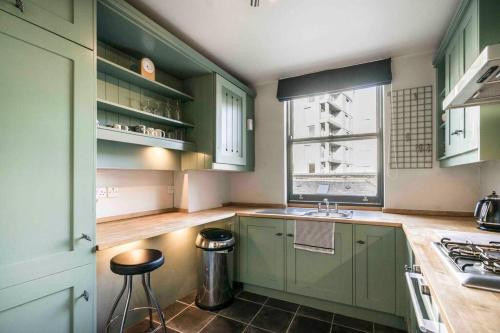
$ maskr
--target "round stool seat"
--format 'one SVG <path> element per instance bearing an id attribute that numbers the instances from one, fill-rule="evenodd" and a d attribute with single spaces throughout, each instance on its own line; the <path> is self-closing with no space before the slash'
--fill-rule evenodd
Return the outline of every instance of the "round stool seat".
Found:
<path id="1" fill-rule="evenodd" d="M 153 249 L 138 249 L 129 251 L 117 255 L 112 258 L 110 264 L 111 271 L 120 275 L 132 275 L 148 273 L 162 266 L 164 262 L 164 258 L 161 251 Z"/>

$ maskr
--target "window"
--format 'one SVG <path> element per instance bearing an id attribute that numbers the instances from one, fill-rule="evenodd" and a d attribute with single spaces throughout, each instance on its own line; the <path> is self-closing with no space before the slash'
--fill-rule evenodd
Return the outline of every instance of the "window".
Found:
<path id="1" fill-rule="evenodd" d="M 359 204 L 382 205 L 382 130 L 381 125 L 382 87 L 372 87 L 318 96 L 311 105 L 308 97 L 297 99 L 287 102 L 288 136 L 288 200 L 292 202 L 316 202 L 327 198 L 332 202 Z M 334 118 L 321 116 L 327 102 L 330 110 L 335 110 Z M 320 137 L 310 130 L 312 124 L 319 125 Z M 346 117 L 336 117 L 340 113 Z M 313 106 L 306 109 L 306 105 Z"/>
<path id="2" fill-rule="evenodd" d="M 310 125 L 309 127 L 308 125 L 308 129 L 309 137 L 314 137 L 315 135 L 315 125 Z"/>

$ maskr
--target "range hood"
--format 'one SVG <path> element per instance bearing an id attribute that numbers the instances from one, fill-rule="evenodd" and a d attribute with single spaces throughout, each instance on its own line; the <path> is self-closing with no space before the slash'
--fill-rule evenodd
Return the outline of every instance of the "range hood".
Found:
<path id="1" fill-rule="evenodd" d="M 443 102 L 443 110 L 458 107 L 469 106 L 490 103 L 500 103 L 500 44 L 494 44 L 486 47 L 462 77 L 445 98 Z"/>

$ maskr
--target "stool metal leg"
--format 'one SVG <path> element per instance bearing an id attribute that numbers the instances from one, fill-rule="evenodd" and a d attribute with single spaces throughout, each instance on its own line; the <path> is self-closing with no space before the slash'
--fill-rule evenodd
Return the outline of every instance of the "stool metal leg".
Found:
<path id="1" fill-rule="evenodd" d="M 164 333 L 167 333 L 167 329 L 165 323 L 164 317 L 156 300 L 154 295 L 151 290 L 150 277 L 150 273 L 146 273 L 148 274 L 148 281 L 146 284 L 146 279 L 144 275 L 143 276 L 143 284 L 146 288 L 150 298 L 155 307 L 159 317 Z"/>
<path id="2" fill-rule="evenodd" d="M 131 296 L 132 292 L 132 275 L 128 276 L 127 277 L 128 290 L 126 302 L 124 310 L 120 328 L 120 333 L 123 333 L 126 320 L 130 303 Z"/>
<path id="3" fill-rule="evenodd" d="M 149 320 L 149 325 L 151 330 L 154 326 L 153 325 L 152 312 L 152 308 L 151 299 L 149 294 L 147 290 L 146 283 L 149 283 L 149 274 L 148 273 L 144 274 L 142 274 L 142 282 L 146 296 L 148 304 Z M 148 282 L 146 282 L 146 280 L 145 276 L 146 274 L 148 278 Z"/>
<path id="4" fill-rule="evenodd" d="M 118 304 L 122 297 L 127 285 L 127 276 L 124 276 L 124 282 L 122 288 L 115 301 L 110 313 L 106 322 L 106 327 L 105 331 L 106 333 L 109 332 L 109 327 L 115 311 Z"/>

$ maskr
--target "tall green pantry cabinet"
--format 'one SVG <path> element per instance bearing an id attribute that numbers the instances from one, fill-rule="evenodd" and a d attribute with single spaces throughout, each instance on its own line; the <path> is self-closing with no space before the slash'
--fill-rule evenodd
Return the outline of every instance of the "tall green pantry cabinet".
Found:
<path id="1" fill-rule="evenodd" d="M 0 134 L 0 274 L 0 332 L 94 332 L 95 261 L 93 252 L 95 235 L 95 109 L 94 10 L 95 6 L 93 0 L 66 0 L 62 1 L 24 1 L 23 11 L 14 6 L 15 1 L 0 1 L 0 123 L 2 127 Z"/>

